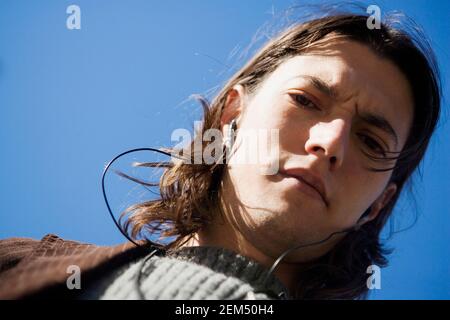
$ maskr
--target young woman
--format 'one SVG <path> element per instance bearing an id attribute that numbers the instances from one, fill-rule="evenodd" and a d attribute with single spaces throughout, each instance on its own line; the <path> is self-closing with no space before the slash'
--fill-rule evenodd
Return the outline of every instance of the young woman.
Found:
<path id="1" fill-rule="evenodd" d="M 261 174 L 261 164 L 212 163 L 190 164 L 181 162 L 168 166 L 160 183 L 161 199 L 137 204 L 127 210 L 123 228 L 134 238 L 147 231 L 176 239 L 165 246 L 146 240 L 147 245 L 159 248 L 151 254 L 127 246 L 108 248 L 82 245 L 49 236 L 41 243 L 28 240 L 5 240 L 0 249 L 2 260 L 0 293 L 5 297 L 22 297 L 67 292 L 65 266 L 79 263 L 88 283 L 75 295 L 82 298 L 217 299 L 275 298 L 312 299 L 363 299 L 367 293 L 367 268 L 372 265 L 383 266 L 387 263 L 385 251 L 380 242 L 380 232 L 390 216 L 402 190 L 423 158 L 439 117 L 440 105 L 439 75 L 433 53 L 422 35 L 409 33 L 387 21 L 378 29 L 368 29 L 365 15 L 332 15 L 291 26 L 269 41 L 229 80 L 211 103 L 201 99 L 205 110 L 203 126 L 197 137 L 206 149 L 208 142 L 201 138 L 210 129 L 220 129 L 227 139 L 235 132 L 236 142 L 230 145 L 232 154 L 229 160 L 247 152 L 242 134 L 246 130 L 275 130 L 278 135 L 278 151 L 267 160 L 279 169 L 273 174 Z M 34 267 L 21 259 L 34 254 L 49 279 L 32 288 L 23 284 L 24 271 Z M 49 255 L 58 260 L 58 268 L 50 266 Z M 11 293 L 12 283 L 23 287 Z M 12 255 L 18 245 L 21 255 Z M 98 264 L 91 262 L 97 256 Z"/>

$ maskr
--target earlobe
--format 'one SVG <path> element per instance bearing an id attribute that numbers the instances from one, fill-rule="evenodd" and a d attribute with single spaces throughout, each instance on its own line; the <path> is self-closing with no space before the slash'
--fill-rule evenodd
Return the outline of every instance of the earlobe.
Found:
<path id="1" fill-rule="evenodd" d="M 389 202 L 395 194 L 397 190 L 397 187 L 395 183 L 391 182 L 385 189 L 383 192 L 373 204 L 372 204 L 370 213 L 366 216 L 362 218 L 358 221 L 358 226 L 361 226 L 366 223 L 376 218 L 380 212 Z"/>
<path id="2" fill-rule="evenodd" d="M 380 210 L 386 206 L 395 194 L 397 190 L 397 186 L 395 183 L 391 182 L 385 189 L 383 192 L 383 194 L 377 199 L 378 205 L 380 208 Z"/>

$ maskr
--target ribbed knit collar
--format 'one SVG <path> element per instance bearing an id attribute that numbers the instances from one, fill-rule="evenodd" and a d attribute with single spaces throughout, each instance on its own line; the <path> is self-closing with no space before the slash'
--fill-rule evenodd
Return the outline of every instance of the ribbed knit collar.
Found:
<path id="1" fill-rule="evenodd" d="M 234 251 L 220 247 L 206 246 L 194 246 L 192 247 L 183 247 L 178 249 L 174 249 L 167 252 L 166 256 L 184 260 L 206 266 L 217 272 L 220 272 L 228 276 L 232 276 L 240 279 L 250 284 L 258 292 L 265 292 L 272 295 L 274 298 L 283 299 L 288 298 L 288 291 L 278 278 L 271 274 L 265 283 L 265 279 L 269 271 L 265 266 L 254 260 L 236 253 Z"/>

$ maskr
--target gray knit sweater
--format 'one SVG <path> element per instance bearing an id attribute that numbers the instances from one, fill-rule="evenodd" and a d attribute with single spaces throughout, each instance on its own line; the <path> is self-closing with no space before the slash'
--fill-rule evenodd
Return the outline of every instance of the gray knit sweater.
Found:
<path id="1" fill-rule="evenodd" d="M 96 280 L 82 295 L 81 299 L 210 299 L 280 299 L 288 298 L 286 289 L 278 279 L 271 275 L 264 284 L 268 269 L 253 260 L 223 248 L 213 247 L 184 247 L 176 250 L 168 251 L 165 256 L 148 256 L 127 264 Z"/>

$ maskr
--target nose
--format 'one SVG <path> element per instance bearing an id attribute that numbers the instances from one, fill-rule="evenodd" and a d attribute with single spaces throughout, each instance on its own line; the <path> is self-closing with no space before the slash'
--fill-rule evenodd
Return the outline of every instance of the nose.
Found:
<path id="1" fill-rule="evenodd" d="M 309 138 L 306 142 L 305 147 L 306 152 L 313 154 L 320 158 L 324 158 L 329 164 L 331 170 L 335 170 L 342 165 L 349 135 L 350 126 L 348 124 L 344 119 L 335 119 L 329 122 L 319 122 L 310 128 L 310 134 Z"/>

